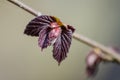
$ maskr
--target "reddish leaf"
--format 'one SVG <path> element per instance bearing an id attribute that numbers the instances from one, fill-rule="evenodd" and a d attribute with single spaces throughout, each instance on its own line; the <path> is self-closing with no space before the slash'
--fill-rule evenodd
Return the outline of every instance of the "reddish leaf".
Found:
<path id="1" fill-rule="evenodd" d="M 62 60 L 64 60 L 67 56 L 67 52 L 68 54 L 71 43 L 72 37 L 72 33 L 75 31 L 73 29 L 75 28 L 72 29 L 67 26 L 68 29 L 67 29 L 64 27 L 62 27 L 62 31 L 60 36 L 59 36 L 54 44 L 53 50 L 53 54 L 54 60 L 55 58 L 58 62 L 60 64 Z"/>
<path id="2" fill-rule="evenodd" d="M 40 16 L 30 21 L 25 30 L 24 33 L 28 35 L 35 36 L 39 36 L 38 43 L 41 48 L 42 49 L 46 48 L 51 45 L 53 44 L 53 54 L 54 60 L 55 58 L 58 62 L 59 63 L 67 57 L 67 52 L 68 54 L 71 43 L 72 37 L 72 33 L 73 33 L 75 29 L 72 26 L 68 25 L 63 25 L 61 21 L 57 18 L 53 16 L 41 15 L 43 16 Z"/>
<path id="3" fill-rule="evenodd" d="M 53 28 L 51 24 L 54 23 L 56 23 L 56 21 L 54 17 L 52 16 L 43 15 L 38 17 L 37 17 L 30 21 L 25 30 L 24 33 L 28 35 L 35 36 L 39 36 L 39 38 L 38 43 L 41 48 L 41 49 L 46 48 L 47 48 L 48 45 L 51 45 L 53 39 L 54 41 L 55 37 L 54 38 L 50 36 L 51 34 L 51 31 L 53 31 Z M 53 36 L 55 34 L 53 33 L 52 33 Z"/>
<path id="4" fill-rule="evenodd" d="M 44 28 L 39 32 L 39 36 L 38 43 L 41 48 L 42 49 L 47 48 L 47 47 L 49 44 L 49 40 L 48 36 L 50 31 L 48 28 Z"/>
<path id="5" fill-rule="evenodd" d="M 45 26 L 46 28 L 51 26 L 51 22 L 52 23 L 57 21 L 53 18 L 55 17 L 44 15 L 37 17 L 30 21 L 26 27 L 26 29 L 24 31 L 25 34 L 33 36 L 39 36 L 39 33 Z"/>

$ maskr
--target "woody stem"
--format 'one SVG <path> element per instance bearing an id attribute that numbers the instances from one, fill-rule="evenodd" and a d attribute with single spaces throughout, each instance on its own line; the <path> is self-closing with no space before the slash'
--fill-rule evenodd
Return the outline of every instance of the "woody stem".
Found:
<path id="1" fill-rule="evenodd" d="M 117 53 L 111 49 L 110 49 L 103 45 L 95 41 L 88 38 L 77 33 L 74 33 L 73 36 L 74 40 L 75 38 L 76 40 L 81 42 L 93 48 L 99 48 L 103 53 L 100 54 L 106 54 L 104 56 L 100 55 L 102 57 L 106 59 L 106 60 L 110 60 L 109 61 L 114 59 L 118 61 L 119 63 L 120 61 L 120 57 L 119 53 Z M 35 16 L 39 16 L 42 15 L 41 12 L 38 12 L 26 5 L 18 0 L 7 0 L 10 2 L 16 5 L 29 13 Z M 107 57 L 111 57 L 111 59 L 109 58 Z"/>

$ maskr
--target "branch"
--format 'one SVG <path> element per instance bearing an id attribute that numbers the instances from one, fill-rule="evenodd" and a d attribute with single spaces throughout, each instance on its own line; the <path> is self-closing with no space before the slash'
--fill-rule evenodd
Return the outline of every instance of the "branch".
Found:
<path id="1" fill-rule="evenodd" d="M 99 54 L 98 55 L 104 59 L 108 60 L 109 61 L 115 60 L 119 62 L 120 64 L 120 54 L 109 48 L 108 48 L 105 46 L 97 42 L 86 37 L 76 33 L 74 33 L 73 36 L 73 38 L 89 46 L 93 48 L 97 48 L 101 50 L 103 53 Z M 29 13 L 35 16 L 39 16 L 42 15 L 41 12 L 38 12 L 28 6 L 17 0 L 7 0 L 10 2 L 16 5 Z"/>

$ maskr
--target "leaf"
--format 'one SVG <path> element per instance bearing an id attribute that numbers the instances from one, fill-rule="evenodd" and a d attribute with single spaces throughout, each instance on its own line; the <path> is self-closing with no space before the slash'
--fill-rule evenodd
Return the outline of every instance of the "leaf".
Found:
<path id="1" fill-rule="evenodd" d="M 53 46 L 53 55 L 54 59 L 56 59 L 60 65 L 61 61 L 63 61 L 67 56 L 68 51 L 69 53 L 70 44 L 71 46 L 72 37 L 72 33 L 73 33 L 71 29 L 69 28 L 67 29 L 64 27 L 63 26 L 61 34 L 57 39 Z"/>
<path id="2" fill-rule="evenodd" d="M 48 28 L 44 28 L 40 31 L 39 36 L 38 43 L 41 48 L 42 51 L 45 47 L 46 49 L 49 44 L 49 40 L 48 36 L 50 31 Z"/>
<path id="3" fill-rule="evenodd" d="M 52 21 L 53 22 L 56 22 L 55 18 L 53 16 L 41 15 L 43 16 L 39 16 L 30 21 L 26 27 L 25 31 L 24 29 L 24 34 L 30 35 L 33 36 L 39 36 L 39 32 L 45 27 L 51 26 Z"/>
<path id="4" fill-rule="evenodd" d="M 66 58 L 67 56 L 67 52 L 68 54 L 71 43 L 72 37 L 72 33 L 73 33 L 75 29 L 71 26 L 69 25 L 65 25 L 56 17 L 52 16 L 42 15 L 43 16 L 39 16 L 30 21 L 26 27 L 26 29 L 24 31 L 25 34 L 32 36 L 39 36 L 38 43 L 39 47 L 40 46 L 42 50 L 53 44 L 53 55 L 54 59 L 56 59 L 60 65 L 60 62 Z"/>

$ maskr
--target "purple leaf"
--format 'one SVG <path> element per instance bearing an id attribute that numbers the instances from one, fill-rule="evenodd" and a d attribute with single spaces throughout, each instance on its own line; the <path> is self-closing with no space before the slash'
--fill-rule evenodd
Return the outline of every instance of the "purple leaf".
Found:
<path id="1" fill-rule="evenodd" d="M 51 31 L 53 31 L 53 29 L 52 25 L 50 25 L 54 23 L 55 24 L 56 22 L 55 17 L 51 16 L 43 15 L 38 17 L 37 17 L 30 21 L 25 30 L 24 33 L 28 35 L 35 36 L 39 36 L 38 43 L 42 50 L 45 48 L 47 48 L 47 46 L 50 46 L 52 42 L 53 39 L 54 41 L 54 38 L 58 37 L 56 36 L 53 38 L 54 37 L 50 37 Z M 53 25 L 53 26 L 57 26 L 57 25 Z M 54 35 L 53 33 L 52 35 Z"/>
<path id="2" fill-rule="evenodd" d="M 45 26 L 46 28 L 49 27 L 51 24 L 52 23 L 57 21 L 53 18 L 55 17 L 44 15 L 40 16 L 39 16 L 30 21 L 26 27 L 25 31 L 24 29 L 24 34 L 30 35 L 33 36 L 39 36 L 39 33 Z"/>
<path id="3" fill-rule="evenodd" d="M 46 49 L 49 44 L 49 40 L 48 35 L 50 31 L 48 28 L 44 28 L 39 32 L 39 36 L 38 43 L 42 50 L 43 50 L 45 47 Z"/>
<path id="4" fill-rule="evenodd" d="M 55 58 L 58 62 L 60 64 L 62 60 L 64 60 L 67 56 L 67 52 L 68 54 L 69 50 L 71 43 L 72 37 L 72 33 L 75 31 L 73 29 L 75 28 L 71 29 L 68 25 L 67 28 L 67 30 L 63 25 L 61 35 L 59 36 L 54 44 L 53 50 L 53 54 L 54 60 Z"/>
<path id="5" fill-rule="evenodd" d="M 67 52 L 68 54 L 71 43 L 72 37 L 72 33 L 73 33 L 75 29 L 71 26 L 69 25 L 65 25 L 57 18 L 53 16 L 42 15 L 42 16 L 37 17 L 30 21 L 27 26 L 25 30 L 24 31 L 25 34 L 33 36 L 39 36 L 38 43 L 39 47 L 40 46 L 42 50 L 53 44 L 53 55 L 54 59 L 56 59 L 60 65 L 60 62 L 66 58 L 67 56 Z"/>

